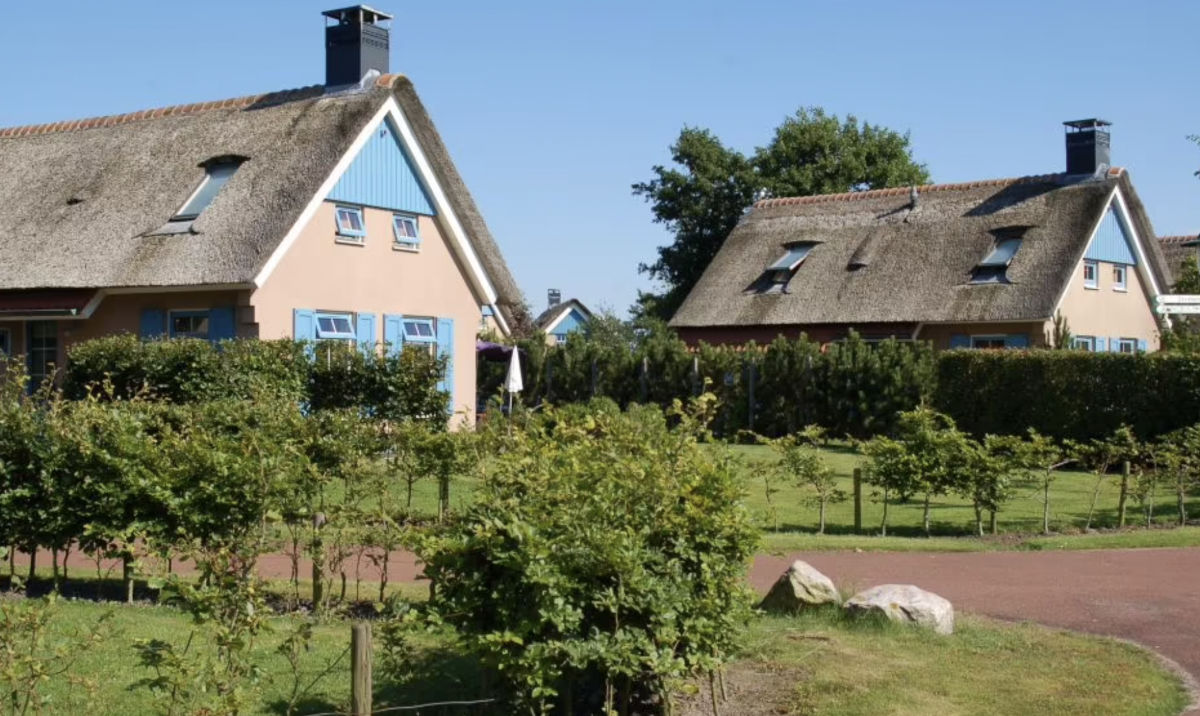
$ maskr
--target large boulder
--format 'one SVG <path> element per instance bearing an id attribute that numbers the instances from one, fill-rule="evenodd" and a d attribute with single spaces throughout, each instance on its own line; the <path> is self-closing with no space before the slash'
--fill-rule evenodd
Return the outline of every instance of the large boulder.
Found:
<path id="1" fill-rule="evenodd" d="M 868 589 L 853 596 L 844 605 L 847 610 L 855 614 L 881 613 L 892 621 L 913 624 L 932 629 L 939 634 L 952 634 L 954 626 L 954 612 L 951 603 L 943 597 L 912 585 L 885 584 Z"/>
<path id="2" fill-rule="evenodd" d="M 767 611 L 791 613 L 807 607 L 840 602 L 840 596 L 833 582 L 825 575 L 804 561 L 796 560 L 779 579 L 760 603 L 760 608 Z"/>

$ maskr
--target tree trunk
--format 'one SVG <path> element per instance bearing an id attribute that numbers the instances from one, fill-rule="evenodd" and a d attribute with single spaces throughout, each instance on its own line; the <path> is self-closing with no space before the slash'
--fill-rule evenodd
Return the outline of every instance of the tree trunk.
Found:
<path id="1" fill-rule="evenodd" d="M 976 531 L 976 535 L 980 537 L 984 536 L 982 520 L 982 509 L 977 500 L 973 504 L 975 519 Z"/>
<path id="2" fill-rule="evenodd" d="M 928 491 L 924 496 L 923 515 L 923 529 L 926 537 L 930 536 L 931 523 L 930 510 L 931 495 Z"/>
<path id="3" fill-rule="evenodd" d="M 383 559 L 381 569 L 381 576 L 379 594 L 379 601 L 382 603 L 385 599 L 385 594 L 389 579 L 389 552 L 386 546 L 383 549 Z"/>
<path id="4" fill-rule="evenodd" d="M 129 555 L 122 556 L 123 578 L 125 590 L 125 600 L 127 604 L 133 604 L 134 600 L 133 560 Z"/>
<path id="5" fill-rule="evenodd" d="M 1043 534 L 1050 535 L 1050 481 L 1047 474 L 1047 479 L 1044 485 L 1043 525 Z"/>
<path id="6" fill-rule="evenodd" d="M 881 536 L 886 538 L 887 534 L 888 504 L 888 490 L 885 488 L 883 492 L 883 505 L 881 527 Z"/>
<path id="7" fill-rule="evenodd" d="M 54 591 L 58 592 L 60 588 L 59 559 L 59 552 L 57 547 L 53 547 L 51 550 L 52 564 L 52 583 Z"/>
<path id="8" fill-rule="evenodd" d="M 1118 528 L 1124 528 L 1126 521 L 1126 508 L 1128 493 L 1128 484 L 1130 473 L 1130 465 L 1129 461 L 1125 461 L 1122 465 L 1122 469 L 1118 509 Z"/>
<path id="9" fill-rule="evenodd" d="M 1185 526 L 1187 522 L 1187 517 L 1185 497 L 1185 487 L 1183 482 L 1179 481 L 1177 484 L 1177 496 L 1178 522 L 1179 526 Z"/>
<path id="10" fill-rule="evenodd" d="M 1149 494 L 1149 500 L 1147 508 L 1146 521 L 1146 528 L 1152 527 L 1154 509 L 1156 496 L 1157 479 L 1158 475 L 1155 475 L 1155 481 L 1151 483 Z"/>
<path id="11" fill-rule="evenodd" d="M 37 547 L 35 546 L 30 549 L 29 556 L 30 559 L 28 573 L 28 580 L 31 584 L 36 575 L 36 567 Z"/>
<path id="12" fill-rule="evenodd" d="M 990 510 L 990 532 L 992 535 L 996 535 L 998 530 L 997 521 L 997 514 L 996 510 Z"/>
<path id="13" fill-rule="evenodd" d="M 1098 473 L 1085 524 L 1085 530 L 1090 530 L 1095 509 L 1104 477 L 1103 471 Z"/>
<path id="14" fill-rule="evenodd" d="M 413 481 L 406 478 L 406 509 L 411 510 L 412 501 L 413 497 Z"/>
<path id="15" fill-rule="evenodd" d="M 822 497 L 819 504 L 819 525 L 818 534 L 825 534 L 825 521 L 826 499 Z"/>

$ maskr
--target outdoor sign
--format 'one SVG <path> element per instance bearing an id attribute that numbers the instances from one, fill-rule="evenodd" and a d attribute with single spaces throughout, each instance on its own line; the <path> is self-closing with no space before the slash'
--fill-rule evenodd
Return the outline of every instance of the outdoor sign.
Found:
<path id="1" fill-rule="evenodd" d="M 1155 309 L 1157 313 L 1164 315 L 1187 314 L 1200 314 L 1200 295 L 1160 295 L 1155 298 L 1156 305 Z"/>

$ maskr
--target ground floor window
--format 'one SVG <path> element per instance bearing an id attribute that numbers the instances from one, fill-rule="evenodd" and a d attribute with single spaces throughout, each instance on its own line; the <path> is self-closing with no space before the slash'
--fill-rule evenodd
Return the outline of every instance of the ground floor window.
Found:
<path id="1" fill-rule="evenodd" d="M 170 338 L 186 338 L 209 339 L 209 330 L 210 317 L 208 311 L 171 311 L 170 316 Z"/>
<path id="2" fill-rule="evenodd" d="M 0 356 L 6 356 L 11 355 L 11 334 L 9 328 L 0 328 Z"/>
<path id="3" fill-rule="evenodd" d="M 996 336 L 971 336 L 971 347 L 978 349 L 1004 349 L 1006 346 L 1006 337 L 1002 335 Z"/>
<path id="4" fill-rule="evenodd" d="M 437 347 L 437 338 L 433 318 L 417 318 L 405 317 L 403 325 L 405 348 L 413 348 L 428 352 L 432 355 L 436 355 Z"/>
<path id="5" fill-rule="evenodd" d="M 1074 336 L 1072 344 L 1072 348 L 1079 350 L 1083 350 L 1091 352 L 1095 350 L 1095 338 L 1092 336 Z"/>
<path id="6" fill-rule="evenodd" d="M 1133 354 L 1137 352 L 1137 340 L 1129 338 L 1119 338 L 1117 341 L 1117 352 Z"/>
<path id="7" fill-rule="evenodd" d="M 324 340 L 355 340 L 356 336 L 350 314 L 318 313 L 316 317 L 316 338 Z"/>
<path id="8" fill-rule="evenodd" d="M 27 323 L 27 356 L 30 385 L 33 389 L 41 385 L 48 376 L 52 375 L 57 358 L 58 347 L 57 324 L 52 321 L 35 321 Z"/>

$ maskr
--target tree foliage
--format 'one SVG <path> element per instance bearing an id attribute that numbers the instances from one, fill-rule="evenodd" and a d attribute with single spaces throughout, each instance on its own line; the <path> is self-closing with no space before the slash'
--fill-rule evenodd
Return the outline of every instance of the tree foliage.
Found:
<path id="1" fill-rule="evenodd" d="M 652 179 L 632 185 L 633 192 L 651 204 L 655 222 L 663 224 L 674 237 L 672 244 L 659 248 L 656 261 L 639 266 L 640 271 L 661 282 L 666 290 L 661 294 L 641 294 L 638 312 L 669 319 L 715 255 L 724 240 L 757 195 L 802 196 L 928 183 L 927 169 L 912 160 L 908 135 L 861 121 L 851 114 L 843 119 L 818 107 L 802 108 L 776 128 L 769 142 L 748 156 L 724 145 L 710 130 L 686 126 L 671 147 L 672 166 L 654 165 Z"/>

